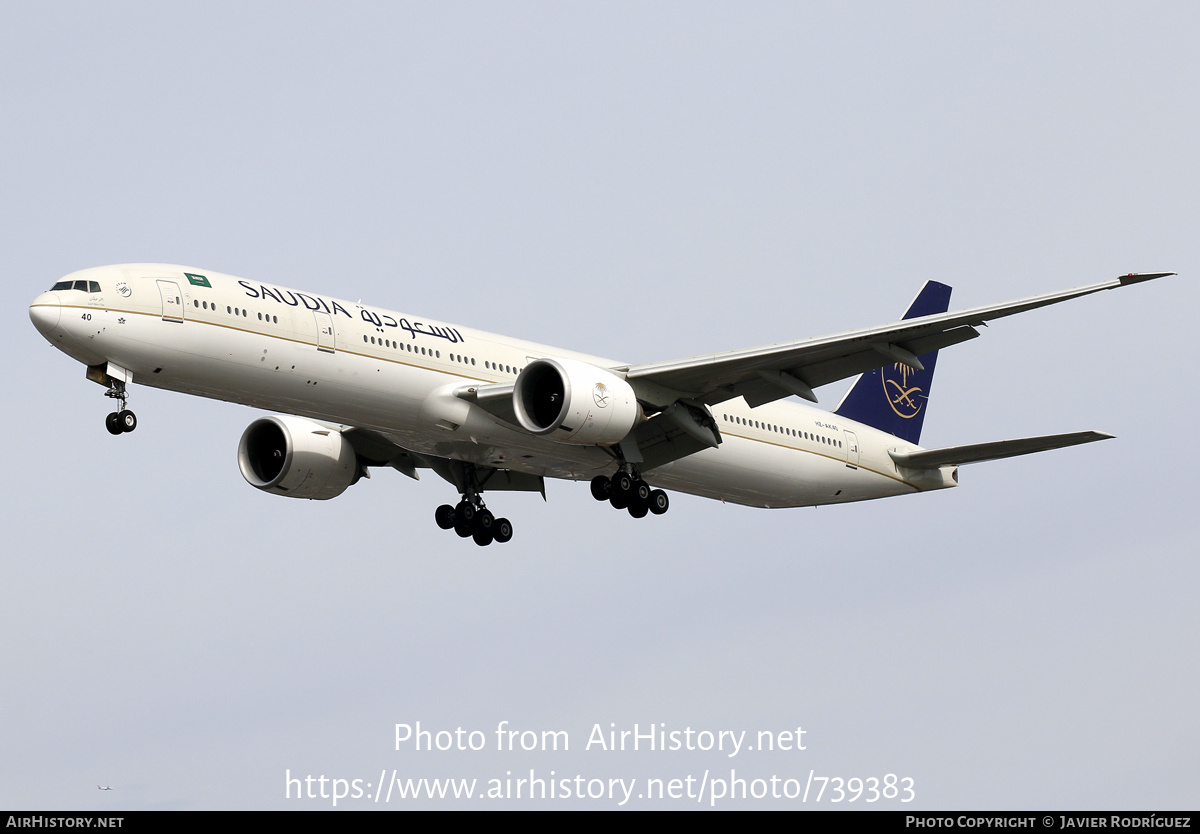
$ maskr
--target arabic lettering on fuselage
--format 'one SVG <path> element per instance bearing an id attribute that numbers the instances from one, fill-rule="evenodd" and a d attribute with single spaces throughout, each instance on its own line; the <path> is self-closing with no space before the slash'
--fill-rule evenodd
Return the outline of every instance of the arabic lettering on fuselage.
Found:
<path id="1" fill-rule="evenodd" d="M 270 299 L 278 303 L 294 307 L 303 306 L 312 312 L 322 312 L 332 315 L 340 313 L 351 319 L 353 315 L 336 300 L 327 301 L 322 297 L 260 284 L 256 286 L 244 280 L 238 280 L 248 296 L 257 299 Z M 465 341 L 460 332 L 451 327 L 442 327 L 416 322 L 410 324 L 405 318 L 396 319 L 389 314 L 376 312 L 360 306 L 360 316 L 363 321 L 376 327 L 387 327 L 403 329 L 409 332 L 415 340 L 420 335 L 449 340 L 452 344 Z"/>
<path id="2" fill-rule="evenodd" d="M 420 322 L 415 322 L 410 325 L 405 318 L 400 318 L 399 326 L 411 333 L 414 339 L 420 334 L 449 340 L 452 344 L 464 341 L 461 335 L 455 328 L 426 325 Z"/>

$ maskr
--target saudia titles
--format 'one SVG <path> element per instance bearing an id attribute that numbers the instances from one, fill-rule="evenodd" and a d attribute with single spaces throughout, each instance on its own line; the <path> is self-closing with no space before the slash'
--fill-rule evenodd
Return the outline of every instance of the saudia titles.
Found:
<path id="1" fill-rule="evenodd" d="M 323 312 L 330 315 L 340 313 L 353 320 L 351 313 L 334 299 L 328 302 L 322 297 L 260 284 L 256 288 L 244 279 L 237 282 L 242 286 L 247 296 L 256 299 L 271 299 L 276 302 L 294 307 L 303 306 L 312 312 Z M 378 328 L 389 327 L 407 330 L 415 340 L 419 334 L 448 340 L 454 344 L 466 341 L 456 328 L 446 326 L 442 327 L 415 322 L 410 324 L 406 318 L 397 319 L 386 313 L 377 313 L 358 304 L 361 320 Z M 192 284 L 212 287 L 204 276 L 185 273 Z M 200 285 L 196 279 L 204 280 Z"/>

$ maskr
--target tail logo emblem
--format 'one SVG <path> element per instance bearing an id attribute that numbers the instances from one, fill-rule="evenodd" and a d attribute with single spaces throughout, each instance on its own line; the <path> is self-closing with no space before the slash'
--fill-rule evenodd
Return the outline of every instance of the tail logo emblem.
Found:
<path id="1" fill-rule="evenodd" d="M 881 376 L 885 395 L 892 410 L 901 418 L 910 419 L 919 414 L 925 402 L 919 397 L 923 389 L 916 386 L 909 386 L 909 375 L 916 373 L 908 366 L 897 362 L 894 366 L 881 368 Z"/>

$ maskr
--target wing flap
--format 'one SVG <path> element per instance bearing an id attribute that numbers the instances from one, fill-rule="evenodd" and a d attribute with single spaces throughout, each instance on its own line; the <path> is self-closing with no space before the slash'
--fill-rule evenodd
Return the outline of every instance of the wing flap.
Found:
<path id="1" fill-rule="evenodd" d="M 465 493 L 474 478 L 480 488 L 489 491 L 512 491 L 537 492 L 545 499 L 544 477 L 500 468 L 476 466 L 466 462 L 452 459 L 430 456 L 427 460 L 435 473 L 454 486 L 460 493 Z"/>
<path id="2" fill-rule="evenodd" d="M 484 466 L 474 467 L 461 461 L 409 451 L 400 446 L 381 432 L 353 427 L 342 432 L 365 466 L 389 466 L 414 479 L 419 479 L 417 468 L 431 469 L 462 492 L 466 490 L 473 473 L 480 486 L 490 491 L 515 491 L 536 492 L 545 497 L 544 477 L 496 467 Z"/>
<path id="3" fill-rule="evenodd" d="M 717 446 L 721 441 L 720 433 L 714 422 L 684 406 L 682 413 L 678 404 L 634 428 L 631 436 L 640 458 L 639 469 L 645 472 L 703 450 Z"/>
<path id="4" fill-rule="evenodd" d="M 343 436 L 349 441 L 356 454 L 366 466 L 389 466 L 415 480 L 419 480 L 418 468 L 428 468 L 429 464 L 424 457 L 400 447 L 381 433 L 371 430 L 353 427 L 342 432 Z"/>
<path id="5" fill-rule="evenodd" d="M 1072 433 L 998 441 L 912 452 L 888 451 L 897 466 L 916 469 L 935 469 L 943 466 L 976 463 L 1018 456 L 1114 438 L 1114 435 L 1093 431 Z"/>

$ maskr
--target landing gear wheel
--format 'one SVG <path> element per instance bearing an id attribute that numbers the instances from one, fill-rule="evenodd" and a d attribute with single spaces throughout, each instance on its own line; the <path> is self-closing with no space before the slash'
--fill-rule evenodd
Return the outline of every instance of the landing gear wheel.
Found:
<path id="1" fill-rule="evenodd" d="M 106 417 L 105 422 L 106 428 L 111 435 L 118 435 L 122 433 L 122 429 L 119 420 L 119 416 L 117 412 L 112 412 Z"/>
<path id="2" fill-rule="evenodd" d="M 477 537 L 480 533 L 486 533 L 491 536 L 495 520 L 493 514 L 486 509 L 481 509 L 476 514 L 472 523 L 472 528 Z M 479 543 L 477 538 L 475 539 Z"/>
<path id="3" fill-rule="evenodd" d="M 502 544 L 511 540 L 513 533 L 513 528 L 511 522 L 505 518 L 495 519 L 493 526 L 493 535 L 495 541 Z"/>
<path id="4" fill-rule="evenodd" d="M 455 518 L 469 527 L 472 526 L 477 510 L 474 504 L 463 499 L 455 508 Z"/>
<path id="5" fill-rule="evenodd" d="M 646 504 L 639 502 L 633 502 L 628 507 L 628 512 L 631 517 L 640 519 L 646 516 L 649 511 Z"/>
<path id="6" fill-rule="evenodd" d="M 647 506 L 650 500 L 651 489 L 645 481 L 638 479 L 633 484 L 633 494 L 636 498 L 637 502 Z"/>
<path id="7" fill-rule="evenodd" d="M 634 483 L 633 479 L 627 472 L 618 472 L 611 477 L 611 493 L 618 493 L 626 496 L 633 491 Z"/>
<path id="8" fill-rule="evenodd" d="M 118 423 L 122 432 L 131 432 L 137 428 L 137 419 L 135 414 L 129 410 L 122 410 L 117 415 Z"/>
<path id="9" fill-rule="evenodd" d="M 440 505 L 435 512 L 435 520 L 441 529 L 453 529 L 456 535 L 462 538 L 472 538 L 478 546 L 487 546 L 494 541 L 507 542 L 512 536 L 512 524 L 506 519 L 498 519 L 487 509 L 482 497 L 483 485 L 487 478 L 480 479 L 474 464 L 460 463 L 456 469 L 456 483 L 461 489 L 459 502 L 455 505 Z"/>
<path id="10" fill-rule="evenodd" d="M 609 502 L 613 508 L 620 510 L 629 507 L 628 493 L 619 492 L 614 489 L 609 498 Z"/>
<path id="11" fill-rule="evenodd" d="M 649 511 L 656 515 L 663 515 L 669 508 L 669 496 L 662 490 L 653 490 L 650 494 Z"/>
<path id="12" fill-rule="evenodd" d="M 449 530 L 455 526 L 455 515 L 454 508 L 449 505 L 440 505 L 435 512 L 435 519 L 438 527 L 444 530 Z"/>
<path id="13" fill-rule="evenodd" d="M 592 496 L 598 501 L 604 501 L 609 500 L 611 489 L 609 478 L 600 474 L 592 479 L 590 486 Z"/>

